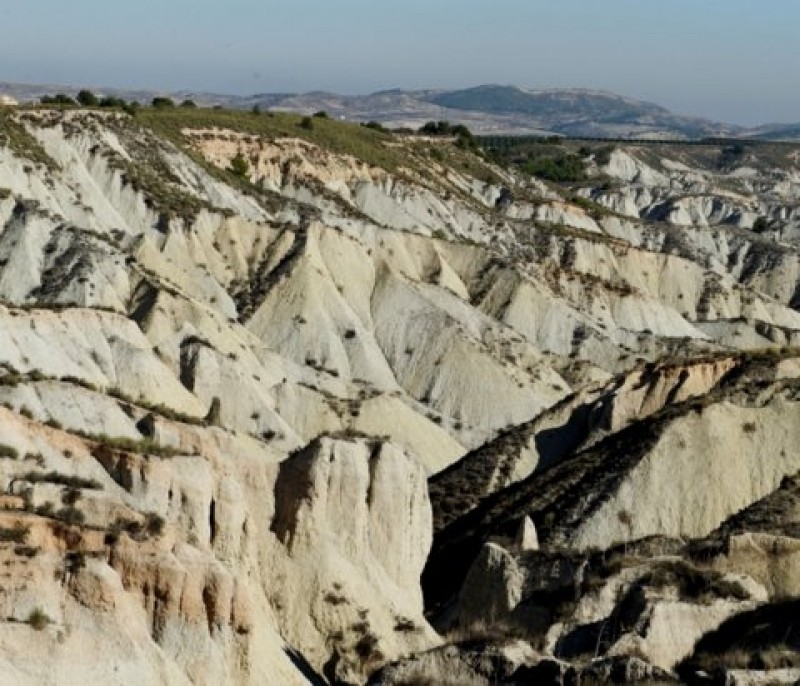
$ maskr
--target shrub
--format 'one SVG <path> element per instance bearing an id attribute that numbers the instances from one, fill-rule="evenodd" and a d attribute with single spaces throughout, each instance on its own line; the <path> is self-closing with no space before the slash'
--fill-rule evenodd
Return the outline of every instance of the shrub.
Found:
<path id="1" fill-rule="evenodd" d="M 583 180 L 586 176 L 584 162 L 578 155 L 564 154 L 551 157 L 537 157 L 528 161 L 523 167 L 524 171 L 533 176 L 556 182 L 574 182 Z"/>
<path id="2" fill-rule="evenodd" d="M 303 117 L 298 126 L 306 130 L 313 130 L 314 126 L 312 117 L 305 116 L 307 117 Z"/>
<path id="3" fill-rule="evenodd" d="M 30 612 L 27 618 L 27 622 L 35 631 L 43 631 L 52 621 L 48 615 L 40 608 L 36 608 Z"/>
<path id="4" fill-rule="evenodd" d="M 198 107 L 197 106 L 196 104 L 193 100 L 187 99 L 182 102 L 180 106 L 183 108 L 189 108 L 189 109 Z"/>
<path id="5" fill-rule="evenodd" d="M 62 503 L 66 506 L 73 506 L 80 500 L 82 496 L 82 492 L 80 490 L 73 487 L 67 487 L 62 493 L 61 499 Z"/>
<path id="6" fill-rule="evenodd" d="M 97 107 L 99 103 L 98 99 L 93 92 L 84 89 L 78 92 L 77 99 L 78 103 L 85 107 Z"/>
<path id="7" fill-rule="evenodd" d="M 418 129 L 418 133 L 431 136 L 444 136 L 451 135 L 452 131 L 452 128 L 449 122 L 443 120 L 441 121 L 430 121 L 426 123 Z"/>
<path id="8" fill-rule="evenodd" d="M 85 520 L 85 514 L 73 506 L 67 506 L 57 511 L 54 515 L 55 518 L 60 520 L 67 524 L 77 526 L 83 524 Z"/>
<path id="9" fill-rule="evenodd" d="M 318 118 L 324 119 L 328 119 L 329 117 L 326 111 L 319 111 L 315 113 L 314 113 L 313 117 Z"/>
<path id="10" fill-rule="evenodd" d="M 145 520 L 145 528 L 149 536 L 160 536 L 163 532 L 165 524 L 165 520 L 159 515 L 155 513 L 147 513 Z"/>
<path id="11" fill-rule="evenodd" d="M 165 97 L 155 97 L 152 101 L 152 107 L 157 109 L 161 109 L 174 108 L 175 104 L 171 98 Z"/>
<path id="12" fill-rule="evenodd" d="M 0 444 L 0 458 L 17 459 L 19 455 L 18 450 L 8 445 Z"/>
<path id="13" fill-rule="evenodd" d="M 10 528 L 0 527 L 0 542 L 11 542 L 19 544 L 24 544 L 27 540 L 29 532 L 29 528 L 19 523 Z"/>
<path id="14" fill-rule="evenodd" d="M 98 481 L 94 479 L 87 479 L 82 477 L 66 475 L 53 471 L 45 473 L 35 472 L 32 471 L 25 474 L 22 478 L 30 483 L 37 483 L 42 482 L 65 486 L 77 489 L 85 489 L 98 490 L 102 489 L 102 484 Z"/>
<path id="15" fill-rule="evenodd" d="M 344 595 L 339 594 L 329 591 L 324 596 L 324 601 L 332 605 L 337 606 L 343 604 L 347 604 L 348 600 Z"/>
<path id="16" fill-rule="evenodd" d="M 47 95 L 43 96 L 40 100 L 42 104 L 49 105 L 76 105 L 75 100 L 63 93 L 59 93 L 54 96 Z"/>
<path id="17" fill-rule="evenodd" d="M 31 546 L 19 545 L 15 547 L 14 552 L 17 555 L 21 557 L 31 558 L 36 557 L 40 551 L 39 547 Z"/>
<path id="18" fill-rule="evenodd" d="M 355 645 L 355 651 L 359 657 L 365 660 L 376 657 L 376 654 L 379 652 L 377 648 L 378 644 L 378 637 L 373 634 L 369 633 L 361 638 Z"/>
<path id="19" fill-rule="evenodd" d="M 127 103 L 123 99 L 114 97 L 105 97 L 100 100 L 99 107 L 106 108 L 124 109 L 127 107 Z"/>
<path id="20" fill-rule="evenodd" d="M 231 173 L 240 178 L 247 178 L 249 175 L 250 167 L 249 163 L 240 151 L 231 161 L 229 169 Z"/>
<path id="21" fill-rule="evenodd" d="M 394 627 L 394 631 L 403 633 L 407 633 L 416 632 L 418 628 L 415 623 L 411 620 L 407 618 L 402 617 L 397 619 Z"/>
<path id="22" fill-rule="evenodd" d="M 54 516 L 54 508 L 53 503 L 48 501 L 43 504 L 35 509 L 35 513 L 40 516 L 49 518 Z"/>

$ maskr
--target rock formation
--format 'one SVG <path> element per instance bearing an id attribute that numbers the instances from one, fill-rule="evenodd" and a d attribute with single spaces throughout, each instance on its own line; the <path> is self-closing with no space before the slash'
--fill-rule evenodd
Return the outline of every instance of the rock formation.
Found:
<path id="1" fill-rule="evenodd" d="M 451 141 L 396 135 L 318 117 L 309 129 L 296 115 L 235 113 L 222 110 L 54 110 L 23 107 L 0 112 L 0 553 L 0 664 L 12 683 L 227 684 L 566 683 L 581 677 L 610 681 L 786 678 L 797 668 L 797 633 L 788 620 L 798 596 L 800 369 L 798 154 L 793 148 L 618 144 L 613 151 L 584 150 L 585 177 L 574 185 L 547 183 Z"/>

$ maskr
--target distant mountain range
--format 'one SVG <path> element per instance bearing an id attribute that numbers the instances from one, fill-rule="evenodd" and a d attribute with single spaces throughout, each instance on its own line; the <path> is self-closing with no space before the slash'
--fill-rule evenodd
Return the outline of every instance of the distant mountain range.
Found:
<path id="1" fill-rule="evenodd" d="M 443 119 L 464 124 L 478 134 L 541 135 L 549 134 L 579 137 L 659 139 L 694 139 L 710 137 L 749 137 L 768 140 L 800 140 L 800 124 L 773 124 L 749 128 L 676 114 L 659 105 L 606 92 L 581 89 L 534 90 L 502 85 L 484 85 L 462 90 L 389 90 L 366 95 L 349 96 L 326 92 L 258 94 L 243 96 L 187 91 L 167 93 L 162 91 L 111 89 L 93 89 L 100 94 L 147 102 L 157 95 L 168 95 L 176 99 L 191 99 L 199 104 L 248 109 L 254 107 L 308 113 L 324 110 L 331 116 L 361 122 L 374 120 L 393 128 L 417 128 L 426 121 Z M 80 87 L 0 83 L 0 93 L 24 102 L 36 101 L 43 95 L 59 92 L 75 95 Z"/>

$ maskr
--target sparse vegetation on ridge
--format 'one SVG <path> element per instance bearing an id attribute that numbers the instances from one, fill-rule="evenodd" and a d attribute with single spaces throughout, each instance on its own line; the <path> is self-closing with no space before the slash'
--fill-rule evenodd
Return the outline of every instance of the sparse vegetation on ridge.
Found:
<path id="1" fill-rule="evenodd" d="M 301 137 L 324 148 L 340 154 L 350 155 L 367 163 L 391 171 L 397 171 L 403 164 L 404 156 L 386 145 L 391 135 L 355 124 L 320 118 L 315 118 L 313 128 L 309 129 L 298 127 L 304 118 L 299 115 L 277 112 L 255 116 L 251 113 L 235 110 L 197 108 L 193 109 L 140 109 L 136 115 L 137 122 L 168 138 L 185 150 L 191 150 L 190 140 L 184 134 L 185 130 L 216 129 L 236 131 L 263 137 L 267 139 Z"/>
<path id="2" fill-rule="evenodd" d="M 45 150 L 35 137 L 27 131 L 23 124 L 16 121 L 14 114 L 0 107 L 0 145 L 7 146 L 19 157 L 44 166 L 51 171 L 56 171 L 60 168 L 58 164 Z"/>

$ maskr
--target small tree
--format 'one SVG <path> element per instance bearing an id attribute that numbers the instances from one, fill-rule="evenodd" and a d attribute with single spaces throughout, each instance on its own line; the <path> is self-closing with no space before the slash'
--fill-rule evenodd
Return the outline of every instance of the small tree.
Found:
<path id="1" fill-rule="evenodd" d="M 182 109 L 183 108 L 192 109 L 197 107 L 196 103 L 193 100 L 189 99 L 185 99 L 181 104 Z"/>
<path id="2" fill-rule="evenodd" d="M 229 169 L 236 177 L 245 179 L 249 177 L 250 167 L 249 163 L 240 151 L 231 161 Z"/>
<path id="3" fill-rule="evenodd" d="M 77 100 L 79 104 L 85 107 L 96 107 L 99 103 L 98 99 L 93 92 L 84 89 L 80 91 L 77 96 Z"/>
<path id="4" fill-rule="evenodd" d="M 253 115 L 260 115 L 261 113 L 261 108 L 259 104 L 254 104 L 251 111 Z"/>
<path id="5" fill-rule="evenodd" d="M 175 106 L 174 102 L 171 98 L 165 97 L 155 97 L 152 101 L 152 107 L 159 109 L 171 108 Z"/>
<path id="6" fill-rule="evenodd" d="M 326 111 L 321 110 L 315 113 L 314 113 L 313 117 L 323 119 L 328 119 L 329 117 Z"/>

